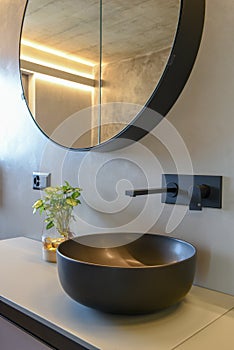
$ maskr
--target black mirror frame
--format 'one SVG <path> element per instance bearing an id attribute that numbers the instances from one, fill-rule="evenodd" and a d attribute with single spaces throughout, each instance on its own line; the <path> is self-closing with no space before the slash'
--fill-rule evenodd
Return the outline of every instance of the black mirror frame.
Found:
<path id="1" fill-rule="evenodd" d="M 101 152 L 113 151 L 128 146 L 144 137 L 147 134 L 165 117 L 176 101 L 181 93 L 188 79 L 193 67 L 200 45 L 203 29 L 205 14 L 205 0 L 181 0 L 180 12 L 177 30 L 171 52 L 167 63 L 161 78 L 149 100 L 147 102 L 140 113 L 133 119 L 133 121 L 120 132 L 109 140 L 92 147 L 82 148 L 68 148 L 59 144 L 48 136 L 42 131 L 47 138 L 62 147 L 70 150 L 83 152 L 92 150 Z"/>

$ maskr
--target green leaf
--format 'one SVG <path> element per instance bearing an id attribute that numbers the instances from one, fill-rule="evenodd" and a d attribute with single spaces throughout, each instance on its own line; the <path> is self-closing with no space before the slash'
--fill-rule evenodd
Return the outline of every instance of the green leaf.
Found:
<path id="1" fill-rule="evenodd" d="M 71 197 L 74 199 L 75 199 L 80 196 L 80 193 L 77 191 L 73 193 Z"/>
<path id="2" fill-rule="evenodd" d="M 66 203 L 71 206 L 72 206 L 72 207 L 77 205 L 78 203 L 78 201 L 70 197 L 66 199 Z"/>
<path id="3" fill-rule="evenodd" d="M 42 214 L 44 210 L 44 206 L 41 206 L 39 209 L 40 216 Z"/>
<path id="4" fill-rule="evenodd" d="M 54 225 L 53 221 L 50 221 L 46 226 L 46 228 L 47 230 L 53 227 Z"/>
<path id="5" fill-rule="evenodd" d="M 58 188 L 56 187 L 48 187 L 44 189 L 45 192 L 50 195 L 52 193 L 53 193 L 57 192 Z"/>
<path id="6" fill-rule="evenodd" d="M 34 203 L 32 207 L 36 209 L 40 208 L 43 204 L 43 201 L 40 199 L 38 200 Z"/>

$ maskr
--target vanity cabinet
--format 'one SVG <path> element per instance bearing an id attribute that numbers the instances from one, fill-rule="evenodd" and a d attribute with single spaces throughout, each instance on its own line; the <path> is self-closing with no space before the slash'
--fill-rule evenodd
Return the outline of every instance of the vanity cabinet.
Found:
<path id="1" fill-rule="evenodd" d="M 0 338 L 1 350 L 11 350 L 15 349 L 22 350 L 51 350 L 52 348 L 46 345 L 37 339 L 27 332 L 13 324 L 13 323 L 8 321 L 6 318 L 0 317 Z"/>

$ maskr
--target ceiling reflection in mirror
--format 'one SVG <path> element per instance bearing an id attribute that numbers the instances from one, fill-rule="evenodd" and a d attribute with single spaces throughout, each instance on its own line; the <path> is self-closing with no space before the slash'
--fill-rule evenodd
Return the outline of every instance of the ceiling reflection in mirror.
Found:
<path id="1" fill-rule="evenodd" d="M 128 125 L 145 104 L 152 94 L 163 72 L 169 56 L 177 28 L 180 8 L 180 0 L 132 0 L 128 2 L 121 0 L 45 0 L 41 1 L 29 0 L 27 4 L 22 30 L 20 50 L 20 58 L 21 78 L 25 96 L 29 109 L 37 124 L 44 133 L 54 141 L 68 148 L 90 148 L 113 137 Z"/>

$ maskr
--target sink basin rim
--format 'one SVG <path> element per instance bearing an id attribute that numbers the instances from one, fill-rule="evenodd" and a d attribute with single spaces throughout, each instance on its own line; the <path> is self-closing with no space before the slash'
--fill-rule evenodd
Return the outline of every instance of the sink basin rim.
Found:
<path id="1" fill-rule="evenodd" d="M 116 234 L 120 235 L 123 234 L 127 234 L 119 232 L 121 233 L 93 233 L 88 235 L 78 236 L 66 241 L 62 242 L 57 249 L 57 254 L 64 258 L 68 259 L 67 260 L 90 266 L 94 266 L 106 268 L 111 269 L 145 269 L 160 268 L 160 269 L 172 266 L 172 265 L 176 265 L 191 259 L 197 254 L 197 250 L 195 246 L 187 241 L 177 238 L 170 236 L 152 233 L 143 233 L 140 237 L 148 235 L 151 236 L 156 236 L 169 241 L 177 242 L 183 245 L 191 248 L 191 253 L 188 257 L 183 259 L 173 260 L 167 263 L 147 265 L 145 264 L 135 266 L 121 265 L 113 265 L 97 263 L 81 260 L 74 258 L 70 257 L 60 251 L 64 245 L 68 244 L 69 241 L 74 241 L 79 244 L 85 247 L 85 245 L 79 242 L 76 242 L 80 237 L 86 237 L 88 236 L 93 237 L 97 237 L 100 235 L 107 235 Z M 112 247 L 108 248 L 96 247 L 90 247 L 95 249 L 112 249 Z M 128 232 L 128 234 L 135 234 L 135 233 Z"/>

